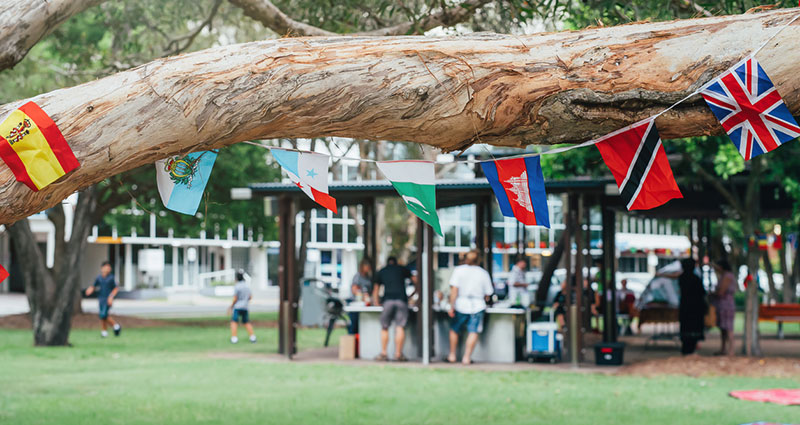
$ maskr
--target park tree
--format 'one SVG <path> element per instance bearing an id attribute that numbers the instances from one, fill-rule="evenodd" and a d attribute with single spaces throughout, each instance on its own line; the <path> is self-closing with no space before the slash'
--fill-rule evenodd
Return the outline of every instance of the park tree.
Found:
<path id="1" fill-rule="evenodd" d="M 365 37 L 336 37 L 287 39 L 215 47 L 202 51 L 156 60 L 102 79 L 33 97 L 54 118 L 81 162 L 81 168 L 37 194 L 15 183 L 8 169 L 0 170 L 0 222 L 10 223 L 52 206 L 75 191 L 169 155 L 192 150 L 220 147 L 251 139 L 340 136 L 376 140 L 401 140 L 431 145 L 446 150 L 458 150 L 479 142 L 508 146 L 578 142 L 606 133 L 656 113 L 687 95 L 749 53 L 797 14 L 795 9 L 754 14 L 631 25 L 531 36 L 476 34 L 456 38 L 440 37 L 383 38 Z M 800 83 L 792 71 L 797 53 L 785 48 L 798 33 L 796 23 L 772 39 L 759 56 L 794 113 L 800 104 Z M 719 134 L 722 129 L 697 95 L 659 117 L 658 126 L 664 138 Z M 602 5 L 615 14 L 637 20 L 641 2 L 588 2 L 570 2 L 568 8 Z M 6 114 L 21 104 L 21 100 L 0 106 L 0 113 Z M 520 16 L 535 12 L 521 1 Z M 693 15 L 699 2 L 686 2 L 685 6 Z M 603 24 L 605 13 L 596 23 Z"/>
<path id="2" fill-rule="evenodd" d="M 197 2 L 189 0 L 126 2 L 92 1 L 21 2 L 0 7 L 0 34 L 5 42 L 0 69 L 16 66 L 12 71 L 6 71 L 0 83 L 5 101 L 29 97 L 59 88 L 78 84 L 131 68 L 154 59 L 210 46 L 224 40 L 228 42 L 269 38 L 279 35 L 303 35 L 283 28 L 281 23 L 259 17 L 260 23 L 255 25 L 242 15 L 267 7 L 285 17 L 271 2 L 242 1 L 227 3 L 220 0 Z M 207 189 L 205 202 L 196 218 L 166 212 L 157 199 L 154 166 L 143 165 L 108 178 L 79 193 L 72 226 L 68 229 L 61 204 L 47 210 L 47 216 L 57 229 L 56 265 L 48 271 L 26 219 L 7 227 L 17 250 L 33 320 L 34 342 L 38 345 L 62 345 L 67 343 L 72 312 L 80 305 L 78 263 L 92 225 L 102 225 L 144 231 L 143 214 L 152 213 L 162 216 L 162 226 L 187 234 L 197 233 L 198 228 L 230 228 L 248 218 L 263 215 L 263 204 L 254 201 L 230 203 L 230 187 L 245 185 L 255 178 L 268 181 L 276 178 L 280 171 L 265 164 L 266 150 L 252 146 L 238 145 L 221 153 L 217 160 L 214 177 Z M 398 10 L 389 2 L 365 2 L 317 6 L 315 2 L 285 3 L 291 11 L 319 25 L 320 31 L 352 32 L 352 28 L 377 29 L 386 34 L 418 33 L 441 25 L 452 25 L 465 21 L 486 1 L 449 4 L 445 2 L 420 3 Z M 352 11 L 365 8 L 371 11 L 369 23 L 356 19 L 361 15 Z M 18 63 L 40 41 L 28 60 Z M 272 228 L 256 229 L 270 235 Z M 102 3 L 101 7 L 86 9 Z"/>

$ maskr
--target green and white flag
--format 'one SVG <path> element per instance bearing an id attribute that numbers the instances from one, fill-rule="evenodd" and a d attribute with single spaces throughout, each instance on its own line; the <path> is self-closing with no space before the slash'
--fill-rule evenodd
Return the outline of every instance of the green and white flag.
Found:
<path id="1" fill-rule="evenodd" d="M 435 187 L 435 171 L 433 162 L 425 161 L 385 161 L 377 163 L 378 168 L 392 184 L 404 201 L 409 210 L 425 222 L 432 226 L 435 232 L 441 236 L 441 228 L 436 210 Z"/>

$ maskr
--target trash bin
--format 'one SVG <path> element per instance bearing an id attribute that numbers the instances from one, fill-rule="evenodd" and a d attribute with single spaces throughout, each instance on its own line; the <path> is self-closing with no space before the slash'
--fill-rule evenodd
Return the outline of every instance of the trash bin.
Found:
<path id="1" fill-rule="evenodd" d="M 605 342 L 603 343 L 599 343 L 594 346 L 595 350 L 595 360 L 597 365 L 603 365 L 618 366 L 623 365 L 624 343 L 616 342 Z"/>

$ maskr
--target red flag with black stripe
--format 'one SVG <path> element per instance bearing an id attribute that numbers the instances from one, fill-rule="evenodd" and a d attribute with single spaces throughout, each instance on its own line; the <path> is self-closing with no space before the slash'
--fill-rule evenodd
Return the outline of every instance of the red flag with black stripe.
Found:
<path id="1" fill-rule="evenodd" d="M 649 118 L 605 136 L 596 144 L 604 161 L 612 173 L 618 186 L 622 198 L 628 210 L 643 210 L 658 207 L 672 199 L 683 198 L 672 172 L 653 118 Z"/>

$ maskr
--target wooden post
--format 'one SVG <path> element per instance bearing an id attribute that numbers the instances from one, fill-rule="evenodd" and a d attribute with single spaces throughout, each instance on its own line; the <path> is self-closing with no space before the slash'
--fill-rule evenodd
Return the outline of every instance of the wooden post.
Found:
<path id="1" fill-rule="evenodd" d="M 584 258 L 583 251 L 584 247 L 583 232 L 584 211 L 582 194 L 575 194 L 575 202 L 576 210 L 575 219 L 575 239 L 576 249 L 575 266 L 576 288 L 575 305 L 578 312 L 577 341 L 576 351 L 578 358 L 578 362 L 583 361 L 583 336 L 586 331 L 584 326 L 585 322 L 585 318 L 590 312 L 588 306 L 583 302 L 584 282 Z"/>
<path id="2" fill-rule="evenodd" d="M 294 229 L 289 227 L 291 206 L 291 199 L 287 196 L 281 196 L 279 200 L 278 222 L 279 226 L 279 241 L 280 245 L 279 252 L 278 277 L 279 289 L 279 313 L 278 317 L 279 323 L 278 328 L 279 332 L 278 351 L 279 354 L 287 354 L 287 324 L 289 320 L 288 309 L 288 273 L 291 268 L 288 265 L 288 261 L 289 253 L 294 251 L 289 249 L 288 234 L 294 232 Z"/>
<path id="3" fill-rule="evenodd" d="M 603 249 L 602 277 L 604 290 L 603 297 L 604 317 L 603 342 L 617 342 L 618 327 L 616 313 L 616 289 L 615 244 L 615 227 L 616 223 L 615 212 L 607 206 L 607 198 L 604 196 L 601 203 L 603 227 L 602 231 Z"/>
<path id="4" fill-rule="evenodd" d="M 288 204 L 287 237 L 287 261 L 286 265 L 287 269 L 287 295 L 288 307 L 287 312 L 288 316 L 287 327 L 287 337 L 286 354 L 289 359 L 297 352 L 296 337 L 296 327 L 299 296 L 299 283 L 297 274 L 298 270 L 297 265 L 297 251 L 295 233 L 294 229 L 296 224 L 297 204 L 297 199 L 292 199 Z M 310 216 L 305 218 L 310 221 Z"/>

